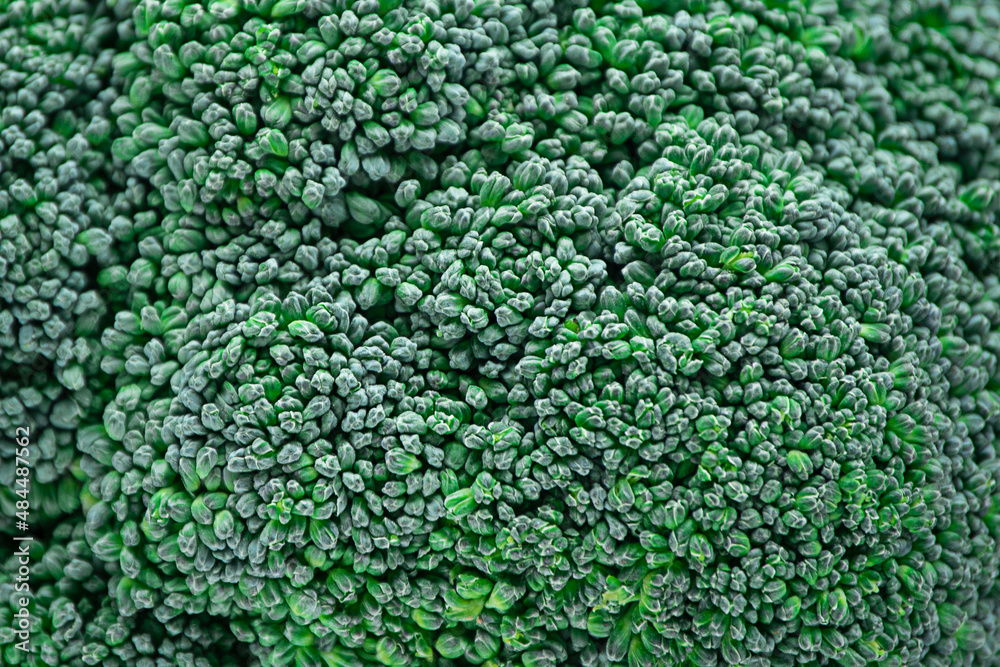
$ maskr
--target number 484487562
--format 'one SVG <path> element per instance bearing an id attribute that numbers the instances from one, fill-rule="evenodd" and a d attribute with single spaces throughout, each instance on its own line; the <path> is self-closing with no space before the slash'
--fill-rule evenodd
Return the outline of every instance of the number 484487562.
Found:
<path id="1" fill-rule="evenodd" d="M 16 515 L 18 520 L 27 522 L 29 514 L 29 502 L 28 497 L 30 488 L 29 469 L 30 462 L 29 457 L 30 431 L 29 427 L 20 427 L 16 429 L 15 436 L 16 447 L 15 452 L 15 492 L 21 499 L 16 502 Z"/>

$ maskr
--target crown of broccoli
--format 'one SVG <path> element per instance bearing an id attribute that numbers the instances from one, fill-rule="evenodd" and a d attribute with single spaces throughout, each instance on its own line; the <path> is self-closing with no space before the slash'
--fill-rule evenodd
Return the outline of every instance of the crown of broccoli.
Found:
<path id="1" fill-rule="evenodd" d="M 611 667 L 985 667 L 1000 665 L 1000 217 L 1000 6 L 993 2 L 583 0 L 17 0 L 0 4 L 0 430 L 32 426 L 32 654 L 16 650 L 14 635 L 0 631 L 1 662 L 15 666 L 346 667 Z M 13 442 L 0 442 L 0 533 L 15 531 Z M 0 568 L 0 621 L 14 619 L 16 559 Z"/>

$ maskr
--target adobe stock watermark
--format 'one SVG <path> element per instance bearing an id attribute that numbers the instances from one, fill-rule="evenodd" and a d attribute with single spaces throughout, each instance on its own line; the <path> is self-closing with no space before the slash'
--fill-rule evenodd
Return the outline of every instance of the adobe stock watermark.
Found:
<path id="1" fill-rule="evenodd" d="M 17 560 L 17 571 L 14 579 L 15 601 L 16 610 L 13 615 L 12 629 L 17 639 L 14 649 L 30 653 L 30 638 L 31 616 L 29 606 L 31 601 L 30 580 L 30 545 L 33 539 L 30 535 L 14 535 L 13 540 L 18 543 L 14 555 Z M 19 498 L 15 503 L 15 528 L 22 533 L 27 533 L 30 528 L 30 427 L 20 427 L 15 430 L 15 472 L 13 493 Z"/>

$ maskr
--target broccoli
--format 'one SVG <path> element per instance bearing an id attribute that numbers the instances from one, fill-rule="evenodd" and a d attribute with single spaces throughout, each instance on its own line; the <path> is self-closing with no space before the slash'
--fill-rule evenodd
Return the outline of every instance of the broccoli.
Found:
<path id="1" fill-rule="evenodd" d="M 28 554 L 25 558 L 20 550 L 0 564 L 0 591 L 3 602 L 0 612 L 4 630 L 0 637 L 0 653 L 5 665 L 43 665 L 135 667 L 164 664 L 227 667 L 239 664 L 240 649 L 232 634 L 219 625 L 205 627 L 184 618 L 163 624 L 141 616 L 123 615 L 115 609 L 115 598 L 109 595 L 109 587 L 121 587 L 122 576 L 109 577 L 85 540 L 83 520 L 55 527 L 45 541 L 21 542 Z M 13 634 L 15 615 L 22 610 L 20 599 L 29 599 L 28 640 Z M 32 656 L 16 646 L 23 640 L 30 644 Z M 30 574 L 24 576 L 19 572 L 26 557 Z M 25 592 L 25 581 L 30 590 Z"/>
<path id="2" fill-rule="evenodd" d="M 0 10 L 0 298 L 4 304 L 0 312 L 0 428 L 8 435 L 0 444 L 0 504 L 4 529 L 13 516 L 16 499 L 13 493 L 13 429 L 31 424 L 38 435 L 31 502 L 39 521 L 79 510 L 79 484 L 73 473 L 79 459 L 73 435 L 103 385 L 95 377 L 100 364 L 99 338 L 108 304 L 90 273 L 98 262 L 114 263 L 107 250 L 111 206 L 109 105 L 116 95 L 104 89 L 111 77 L 115 15 L 104 5 L 96 9 L 85 1 L 6 2 Z"/>
<path id="3" fill-rule="evenodd" d="M 0 258 L 3 423 L 31 422 L 39 430 L 34 511 L 40 512 L 36 607 L 44 648 L 30 659 L 2 647 L 10 664 L 231 665 L 278 667 L 579 665 L 930 667 L 1000 665 L 1000 454 L 1000 244 L 1000 109 L 994 88 L 1000 65 L 1000 7 L 988 2 L 845 2 L 489 0 L 126 0 L 87 2 L 0 5 L 2 70 Z M 6 533 L 15 496 L 2 495 Z M 28 363 L 52 373 L 14 374 Z"/>

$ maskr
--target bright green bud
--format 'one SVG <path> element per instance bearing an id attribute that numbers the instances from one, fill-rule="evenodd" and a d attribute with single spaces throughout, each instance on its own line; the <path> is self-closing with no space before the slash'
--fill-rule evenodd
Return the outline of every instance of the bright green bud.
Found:
<path id="1" fill-rule="evenodd" d="M 445 617 L 448 621 L 460 623 L 466 623 L 476 621 L 483 608 L 484 599 L 466 600 L 453 591 L 448 591 L 445 595 Z"/>
<path id="2" fill-rule="evenodd" d="M 520 597 L 522 593 L 514 586 L 506 581 L 499 581 L 493 588 L 489 598 L 485 603 L 485 607 L 496 611 L 502 614 L 510 610 Z"/>
<path id="3" fill-rule="evenodd" d="M 396 95 L 401 88 L 402 83 L 399 77 L 394 71 L 387 69 L 383 69 L 376 72 L 368 79 L 368 83 L 380 97 L 386 98 L 390 98 Z"/>
<path id="4" fill-rule="evenodd" d="M 449 495 L 445 500 L 445 506 L 449 513 L 458 518 L 465 516 L 475 511 L 477 505 L 474 496 L 473 490 L 468 488 L 459 490 Z"/>
<path id="5" fill-rule="evenodd" d="M 277 97 L 269 104 L 262 109 L 261 115 L 264 122 L 268 127 L 276 128 L 280 129 L 286 127 L 290 122 L 292 118 L 291 104 L 288 98 L 284 97 Z"/>
<path id="6" fill-rule="evenodd" d="M 459 635 L 449 633 L 439 636 L 435 643 L 435 650 L 443 657 L 449 659 L 456 659 L 463 656 L 468 646 L 468 640 Z"/>
<path id="7" fill-rule="evenodd" d="M 466 574 L 461 574 L 459 578 L 456 588 L 459 595 L 466 600 L 474 600 L 482 598 L 490 594 L 493 587 L 493 582 L 477 576 Z"/>
<path id="8" fill-rule="evenodd" d="M 386 462 L 386 466 L 392 474 L 402 475 L 406 475 L 419 469 L 422 465 L 421 461 L 414 455 L 401 449 L 395 449 L 388 452 L 385 457 Z"/>

